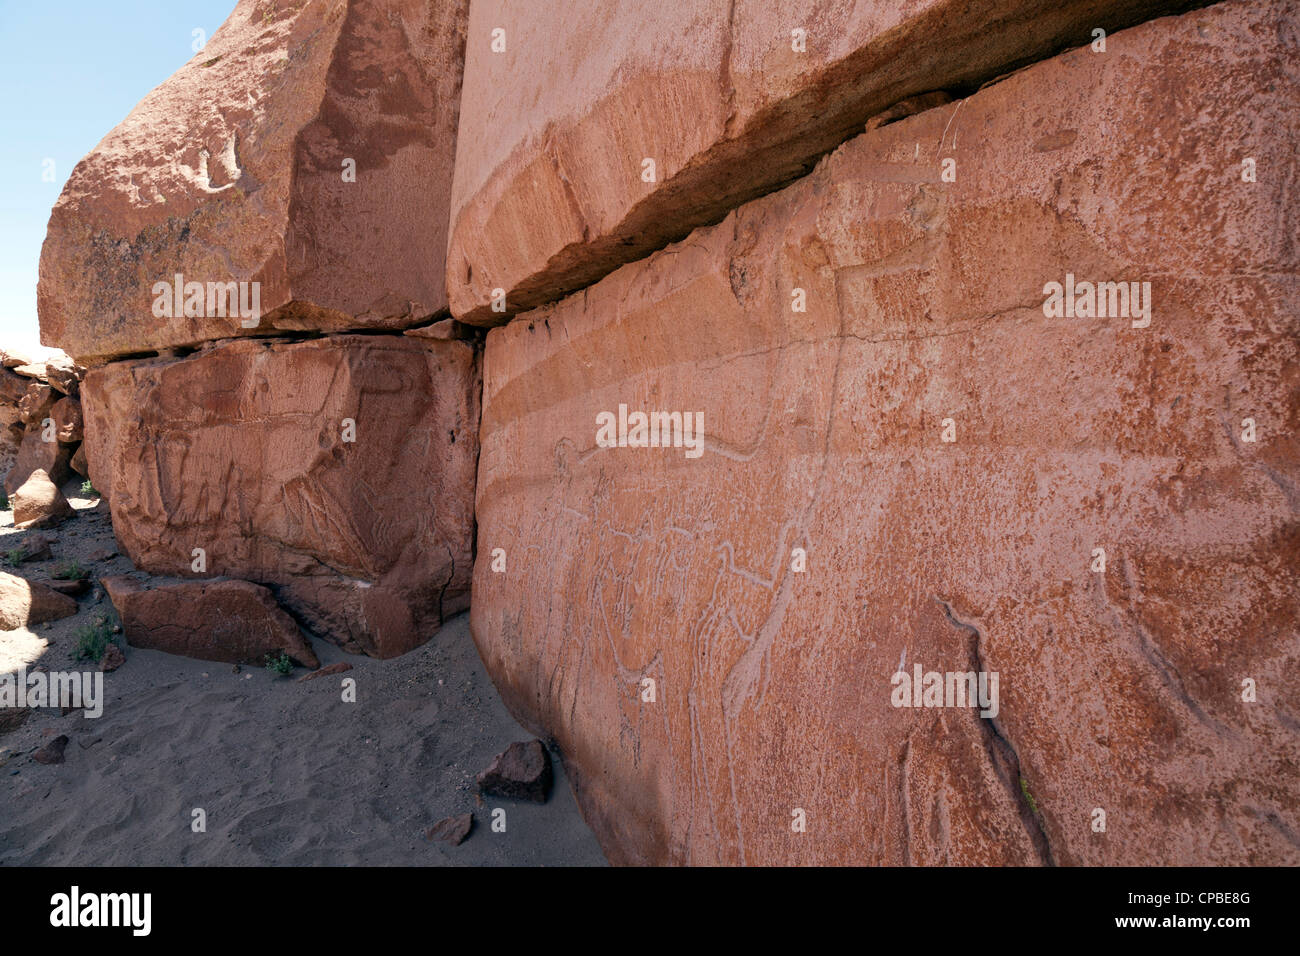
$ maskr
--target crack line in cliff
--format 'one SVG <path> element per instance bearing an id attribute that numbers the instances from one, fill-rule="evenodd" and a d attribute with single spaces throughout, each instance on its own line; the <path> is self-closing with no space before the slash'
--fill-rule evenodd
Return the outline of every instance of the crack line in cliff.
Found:
<path id="1" fill-rule="evenodd" d="M 620 222 L 606 236 L 565 246 L 554 253 L 543 268 L 518 280 L 506 298 L 513 304 L 494 325 L 507 325 L 523 314 L 553 304 L 595 285 L 623 266 L 643 261 L 682 241 L 697 230 L 719 224 L 740 207 L 787 188 L 811 175 L 823 160 L 849 142 L 875 131 L 865 129 L 868 121 L 909 100 L 934 92 L 948 93 L 953 100 L 930 109 L 954 107 L 952 120 L 965 101 L 982 89 L 1010 79 L 1029 68 L 1091 43 L 1091 38 L 1078 42 L 1063 26 L 1041 40 L 1039 49 L 1019 54 L 1008 50 L 994 65 L 963 74 L 960 62 L 946 73 L 897 83 L 876 93 L 893 90 L 892 98 L 882 102 L 864 91 L 860 104 L 828 118 L 829 138 L 817 136 L 820 126 L 792 131 L 782 139 L 779 118 L 816 106 L 799 103 L 801 95 L 813 96 L 812 89 L 784 98 L 750 119 L 739 137 L 731 135 L 736 117 L 734 83 L 730 77 L 736 0 L 729 0 L 728 27 L 720 73 L 727 114 L 721 140 L 688 160 L 677 175 L 659 184 L 659 189 L 629 207 Z M 1094 15 L 1087 25 L 1105 28 L 1110 36 L 1164 17 L 1191 13 L 1221 0 L 1167 0 L 1133 16 L 1132 8 L 1109 12 L 1111 19 Z M 736 169 L 756 153 L 779 153 L 808 140 L 815 141 L 783 164 L 785 170 L 748 188 L 735 188 Z M 827 69 L 827 77 L 853 71 L 850 61 L 867 53 L 864 47 Z M 684 198 L 710 191 L 723 193 L 719 200 L 690 203 Z M 730 164 L 711 155 L 719 151 L 736 155 Z M 1015 25 L 997 22 L 984 28 L 1013 30 Z M 488 305 L 478 305 L 463 314 L 485 314 Z M 849 75 L 844 82 L 873 73 L 865 66 L 862 73 Z M 913 33 L 920 33 L 928 24 L 913 24 Z M 1069 29 L 1086 30 L 1083 19 Z"/>
<path id="2" fill-rule="evenodd" d="M 985 747 L 996 775 L 1002 780 L 1014 803 L 1019 809 L 1022 824 L 1029 840 L 1043 865 L 1055 866 L 1054 860 L 1043 819 L 1031 803 L 1022 785 L 1024 779 L 1018 753 L 994 717 L 983 718 L 974 710 L 974 718 L 984 740 Z M 930 595 L 952 626 L 970 635 L 969 653 L 971 665 L 977 675 L 986 672 L 981 646 L 981 632 L 976 626 L 960 618 L 947 600 L 937 595 Z"/>

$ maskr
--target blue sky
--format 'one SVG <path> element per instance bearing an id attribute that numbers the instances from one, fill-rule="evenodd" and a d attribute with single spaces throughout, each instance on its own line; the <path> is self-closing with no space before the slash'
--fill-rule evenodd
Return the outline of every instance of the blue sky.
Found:
<path id="1" fill-rule="evenodd" d="M 116 126 L 140 99 L 194 55 L 195 29 L 210 37 L 234 7 L 236 0 L 0 0 L 0 345 L 37 351 L 36 283 L 40 248 L 51 208 L 76 163 Z M 54 182 L 41 179 L 48 159 L 54 160 Z"/>

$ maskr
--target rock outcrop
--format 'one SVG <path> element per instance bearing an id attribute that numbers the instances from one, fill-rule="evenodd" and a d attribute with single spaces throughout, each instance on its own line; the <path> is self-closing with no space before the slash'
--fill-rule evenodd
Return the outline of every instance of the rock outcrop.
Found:
<path id="1" fill-rule="evenodd" d="M 476 0 L 472 6 L 447 265 L 451 311 L 465 321 L 488 326 L 571 292 L 701 226 L 717 221 L 739 204 L 807 173 L 818 159 L 894 103 L 937 90 L 969 91 L 1015 67 L 1149 17 L 1195 5 L 1173 0 L 938 0 L 849 3 L 689 0 L 657 5 L 631 0 Z"/>
<path id="2" fill-rule="evenodd" d="M 1084 48 L 1044 61 L 962 100 L 875 129 L 842 146 L 808 177 L 565 300 L 487 335 L 472 628 L 484 661 L 515 713 L 563 752 L 587 818 L 616 862 L 956 864 L 1298 863 L 1296 696 L 1300 483 L 1296 220 L 1287 199 L 1300 113 L 1293 6 L 1229 3 L 1111 35 L 1104 58 Z M 703 417 L 701 447 L 621 447 L 602 423 L 652 409 Z M 897 674 L 920 706 L 930 673 L 998 676 L 995 708 L 904 706 Z M 1084 283 L 1111 281 L 1133 297 L 1084 312 Z M 1078 311 L 1051 316 L 1052 283 L 1074 284 Z M 1243 182 L 1243 160 L 1270 173 Z"/>
<path id="3" fill-rule="evenodd" d="M 224 575 L 276 586 L 281 602 L 317 633 L 347 648 L 382 657 L 396 656 L 426 641 L 447 617 L 468 607 L 473 551 L 473 504 L 480 388 L 474 348 L 462 341 L 434 341 L 398 336 L 339 335 L 300 342 L 235 341 L 182 358 L 118 362 L 92 370 L 84 383 L 91 481 L 110 499 L 115 532 L 125 554 L 143 571 L 182 577 Z"/>
<path id="4" fill-rule="evenodd" d="M 55 483 L 60 485 L 71 477 L 73 460 L 79 451 L 82 440 L 82 416 L 79 399 L 79 383 L 86 370 L 63 357 L 38 364 L 0 351 L 0 453 L 0 472 L 4 473 L 4 492 L 10 496 L 38 469 L 44 471 Z"/>
<path id="5" fill-rule="evenodd" d="M 244 0 L 192 61 L 152 92 L 76 167 L 54 209 L 42 254 L 39 305 L 42 336 L 84 363 L 274 330 L 402 328 L 446 308 L 443 265 L 468 0 Z M 200 301 L 191 302 L 187 283 L 199 283 Z"/>
<path id="6" fill-rule="evenodd" d="M 131 643 L 218 660 L 253 661 L 282 652 L 316 668 L 305 631 L 378 658 L 404 654 L 470 603 L 473 640 L 508 706 L 539 740 L 510 747 L 478 780 L 485 793 L 545 800 L 554 750 L 610 860 L 629 864 L 1300 864 L 1296 669 L 1300 662 L 1300 252 L 1293 198 L 1300 127 L 1300 0 L 917 0 L 905 3 L 613 2 L 464 0 L 243 0 L 202 53 L 145 99 L 75 170 L 50 220 L 39 293 L 43 339 L 92 369 L 0 361 L 0 418 L 11 444 L 10 493 L 35 472 L 87 474 L 111 505 L 115 533 L 138 577 L 104 579 Z M 31 604 L 30 594 L 0 575 L 0 606 Z M 427 833 L 463 839 L 465 815 Z"/>
<path id="7" fill-rule="evenodd" d="M 127 576 L 108 576 L 100 581 L 118 613 L 124 635 L 132 646 L 220 662 L 262 664 L 268 655 L 273 657 L 284 654 L 298 664 L 312 668 L 320 667 L 319 661 L 293 619 L 281 609 L 268 589 L 243 580 L 163 581 L 142 582 Z"/>

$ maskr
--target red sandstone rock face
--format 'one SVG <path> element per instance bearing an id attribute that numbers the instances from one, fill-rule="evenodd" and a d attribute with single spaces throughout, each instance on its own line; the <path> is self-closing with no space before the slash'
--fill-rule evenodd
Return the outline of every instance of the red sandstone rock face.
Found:
<path id="1" fill-rule="evenodd" d="M 125 554 L 142 570 L 187 577 L 232 576 L 277 586 L 280 601 L 317 633 L 349 650 L 390 658 L 427 641 L 444 619 L 469 605 L 479 390 L 477 361 L 471 345 L 458 341 L 430 342 L 398 336 L 336 336 L 297 343 L 238 341 L 179 359 L 120 362 L 92 370 L 82 386 L 90 474 L 96 488 L 110 498 L 115 532 Z M 194 548 L 205 549 L 206 570 L 193 571 Z"/>
<path id="2" fill-rule="evenodd" d="M 452 313 L 470 323 L 497 324 L 508 316 L 491 310 L 493 289 L 504 289 L 508 314 L 552 301 L 700 226 L 717 221 L 736 205 L 806 173 L 818 157 L 861 129 L 868 118 L 902 99 L 942 88 L 969 90 L 1021 63 L 1091 41 L 1094 27 L 1110 31 L 1191 3 L 1173 0 L 928 0 L 851 3 L 691 0 L 653 5 L 633 0 L 476 0 L 471 10 L 447 265 Z M 504 30 L 505 52 L 493 52 L 494 30 Z M 654 183 L 643 180 L 645 158 L 655 160 Z"/>
<path id="3" fill-rule="evenodd" d="M 1285 190 L 1295 181 L 1300 109 L 1294 5 L 1227 3 L 1111 36 L 1104 57 L 1082 48 L 1034 66 L 966 99 L 879 128 L 844 145 L 809 177 L 572 297 L 488 334 L 472 631 L 488 669 L 517 716 L 563 751 L 585 814 L 614 862 L 982 864 L 1296 864 L 1300 593 L 1300 384 L 1296 220 Z M 629 408 L 703 412 L 706 449 L 597 447 L 596 415 Z M 1077 279 L 1151 282 L 1152 320 L 1044 316 L 1045 284 Z M 985 720 L 970 708 L 893 707 L 891 675 L 922 671 L 998 673 L 999 713 Z M 1254 158 L 1259 181 L 1242 182 L 1242 159 Z M 943 159 L 956 158 L 956 182 L 942 181 Z"/>
<path id="4" fill-rule="evenodd" d="M 241 0 L 229 19 L 189 63 L 146 97 L 75 169 L 52 215 L 41 261 L 39 304 L 42 338 L 86 362 L 274 329 L 328 329 L 407 326 L 446 307 L 443 262 L 467 0 L 323 0 L 308 4 L 277 0 Z M 258 282 L 262 319 L 256 330 L 206 307 L 204 317 L 156 317 L 154 285 L 180 273 L 188 283 Z M 355 160 L 355 182 L 343 181 L 346 159 Z"/>
<path id="5" fill-rule="evenodd" d="M 205 660 L 261 664 L 268 655 L 285 654 L 299 664 L 313 668 L 319 667 L 319 661 L 293 619 L 279 607 L 268 589 L 246 581 L 230 580 L 143 582 L 124 576 L 112 576 L 100 579 L 119 616 L 125 636 L 131 645 Z"/>

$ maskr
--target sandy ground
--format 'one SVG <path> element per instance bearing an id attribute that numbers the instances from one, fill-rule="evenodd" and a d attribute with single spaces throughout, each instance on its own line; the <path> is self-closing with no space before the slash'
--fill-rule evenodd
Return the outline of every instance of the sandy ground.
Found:
<path id="1" fill-rule="evenodd" d="M 423 648 L 385 662 L 347 654 L 320 639 L 313 642 L 323 666 L 346 659 L 354 670 L 303 683 L 258 668 L 194 660 L 126 646 L 127 663 L 104 678 L 104 714 L 97 719 L 42 708 L 0 739 L 0 865 L 604 865 L 604 857 L 581 817 L 558 760 L 552 796 L 544 806 L 479 796 L 473 777 L 511 742 L 531 737 L 507 713 L 482 666 L 468 631 L 468 615 L 460 615 Z M 88 669 L 70 658 L 77 628 L 112 606 L 97 588 L 80 599 L 79 614 L 35 629 L 0 633 L 0 672 L 42 664 L 51 670 Z M 92 563 L 87 556 L 98 548 L 116 549 L 108 516 L 76 493 L 79 481 L 64 488 L 80 515 L 57 529 L 53 560 L 4 569 L 43 582 L 62 560 L 77 560 L 96 577 L 130 569 L 125 557 Z M 456 848 L 423 839 L 423 830 L 443 817 L 472 810 L 476 824 L 468 840 Z M 60 733 L 70 737 L 65 763 L 46 767 L 29 755 Z M 11 512 L 0 513 L 0 555 L 15 547 L 25 533 L 13 530 Z M 342 701 L 341 679 L 355 678 L 357 703 Z M 190 829 L 195 807 L 206 813 L 206 833 Z M 505 809 L 505 832 L 492 832 L 492 810 Z"/>

